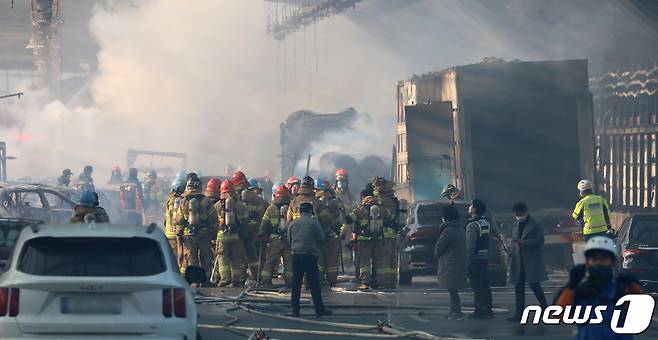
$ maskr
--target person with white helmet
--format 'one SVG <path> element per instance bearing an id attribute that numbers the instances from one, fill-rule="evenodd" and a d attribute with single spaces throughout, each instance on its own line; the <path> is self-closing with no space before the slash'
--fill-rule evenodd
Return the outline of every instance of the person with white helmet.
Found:
<path id="1" fill-rule="evenodd" d="M 621 273 L 614 277 L 613 269 L 618 258 L 617 248 L 613 240 L 605 236 L 593 236 L 587 242 L 585 248 L 586 263 L 575 267 L 571 270 L 568 283 L 560 292 L 555 304 L 563 307 L 570 306 L 580 306 L 584 308 L 591 305 L 592 311 L 598 306 L 606 306 L 603 316 L 603 322 L 596 324 L 586 323 L 578 327 L 577 339 L 632 339 L 632 336 L 624 334 L 616 334 L 611 327 L 611 323 L 618 299 L 628 294 L 644 294 L 637 279 L 629 274 Z M 624 312 L 620 320 L 626 317 Z M 595 317 L 593 312 L 590 317 Z"/>
<path id="2" fill-rule="evenodd" d="M 608 205 L 604 198 L 593 193 L 593 185 L 590 180 L 584 179 L 579 182 L 577 186 L 581 198 L 577 203 L 574 209 L 572 216 L 575 220 L 580 221 L 583 228 L 583 234 L 586 240 L 596 236 L 605 236 L 611 229 Z"/>

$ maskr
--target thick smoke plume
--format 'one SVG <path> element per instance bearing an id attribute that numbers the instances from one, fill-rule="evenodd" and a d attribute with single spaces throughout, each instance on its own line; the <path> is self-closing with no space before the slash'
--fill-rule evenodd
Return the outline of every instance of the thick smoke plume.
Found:
<path id="1" fill-rule="evenodd" d="M 654 53 L 634 45 L 655 47 L 655 33 L 630 10 L 614 1 L 582 1 L 566 4 L 562 1 L 535 2 L 519 1 L 364 1 L 345 15 L 331 17 L 278 43 L 266 34 L 262 0 L 201 0 L 195 1 L 141 0 L 137 1 L 113 1 L 97 6 L 88 26 L 99 47 L 97 68 L 91 70 L 88 86 L 78 95 L 59 98 L 45 90 L 41 92 L 27 91 L 25 99 L 0 102 L 0 131 L 7 141 L 11 153 L 19 158 L 11 163 L 10 176 L 14 178 L 24 176 L 54 178 L 62 168 L 71 167 L 78 174 L 83 164 L 93 164 L 97 170 L 97 178 L 104 179 L 113 163 L 123 166 L 127 148 L 183 152 L 190 154 L 189 168 L 201 168 L 207 174 L 222 174 L 225 163 L 240 166 L 255 176 L 279 168 L 279 123 L 291 112 L 302 108 L 328 113 L 351 105 L 369 113 L 375 123 L 359 135 L 344 134 L 336 136 L 324 146 L 326 151 L 358 147 L 358 152 L 372 149 L 375 154 L 389 158 L 394 139 L 396 81 L 417 73 L 478 61 L 487 56 L 526 60 L 593 57 L 599 70 L 608 67 L 601 56 L 613 50 L 613 44 L 621 44 L 615 60 L 626 60 L 629 53 Z M 62 54 L 70 59 L 76 56 L 67 55 L 63 44 Z M 60 36 L 67 39 L 64 28 Z"/>

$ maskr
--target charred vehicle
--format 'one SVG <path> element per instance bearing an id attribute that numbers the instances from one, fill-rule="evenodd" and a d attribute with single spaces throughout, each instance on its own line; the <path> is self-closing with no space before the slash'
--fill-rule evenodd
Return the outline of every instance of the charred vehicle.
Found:
<path id="1" fill-rule="evenodd" d="M 398 272 L 398 284 L 403 285 L 410 285 L 414 275 L 436 275 L 437 269 L 437 260 L 434 255 L 434 247 L 440 235 L 442 222 L 440 210 L 451 202 L 425 201 L 420 201 L 413 204 L 409 210 L 406 224 L 400 234 L 398 242 L 399 248 L 397 274 Z M 492 227 L 491 236 L 488 275 L 491 286 L 505 286 L 507 274 L 507 254 L 501 235 L 496 229 Z M 469 204 L 465 202 L 455 202 L 454 205 L 460 216 L 459 223 L 465 226 L 468 218 L 468 210 Z"/>
<path id="2" fill-rule="evenodd" d="M 10 185 L 2 184 L 0 187 L 0 217 L 5 218 L 13 218 L 37 220 L 46 223 L 68 223 L 73 213 L 75 202 L 66 194 L 54 187 L 36 184 L 26 185 Z"/>

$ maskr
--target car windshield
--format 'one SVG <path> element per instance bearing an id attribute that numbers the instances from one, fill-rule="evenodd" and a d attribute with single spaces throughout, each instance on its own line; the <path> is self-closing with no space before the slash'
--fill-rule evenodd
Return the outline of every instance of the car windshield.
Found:
<path id="1" fill-rule="evenodd" d="M 442 223 L 441 212 L 441 206 L 437 205 L 425 205 L 419 207 L 417 213 L 418 219 L 418 223 L 423 226 L 435 225 L 439 225 Z"/>
<path id="2" fill-rule="evenodd" d="M 629 242 L 645 245 L 658 246 L 658 219 L 649 219 L 647 220 L 642 220 L 634 221 L 630 229 L 629 238 Z"/>
<path id="3" fill-rule="evenodd" d="M 156 241 L 146 238 L 101 238 L 79 237 L 41 237 L 27 241 L 21 252 L 18 262 L 18 270 L 27 274 L 47 276 L 86 276 L 119 277 L 148 276 L 164 272 L 166 268 L 162 252 L 159 245 Z"/>

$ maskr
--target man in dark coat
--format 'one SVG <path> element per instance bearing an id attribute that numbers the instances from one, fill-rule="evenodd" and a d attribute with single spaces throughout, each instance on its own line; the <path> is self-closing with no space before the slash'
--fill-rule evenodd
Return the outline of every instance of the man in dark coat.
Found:
<path id="1" fill-rule="evenodd" d="M 544 232 L 541 223 L 529 215 L 526 204 L 522 202 L 516 202 L 512 209 L 516 219 L 512 231 L 512 241 L 510 247 L 511 256 L 510 267 L 510 283 L 515 284 L 516 309 L 515 314 L 507 320 L 509 321 L 518 322 L 522 315 L 525 305 L 525 287 L 527 281 L 542 308 L 543 309 L 547 307 L 547 302 L 542 288 L 540 282 L 548 280 L 542 254 L 542 249 L 544 242 Z"/>
<path id="2" fill-rule="evenodd" d="M 466 236 L 464 226 L 458 222 L 459 216 L 457 210 L 450 205 L 442 207 L 442 214 L 443 222 L 438 240 L 435 246 L 434 253 L 438 260 L 437 266 L 438 284 L 440 288 L 447 289 L 450 295 L 450 299 L 451 307 L 450 312 L 447 316 L 448 320 L 463 320 L 463 315 L 461 309 L 461 305 L 458 290 L 466 285 L 467 266 L 466 259 Z"/>

